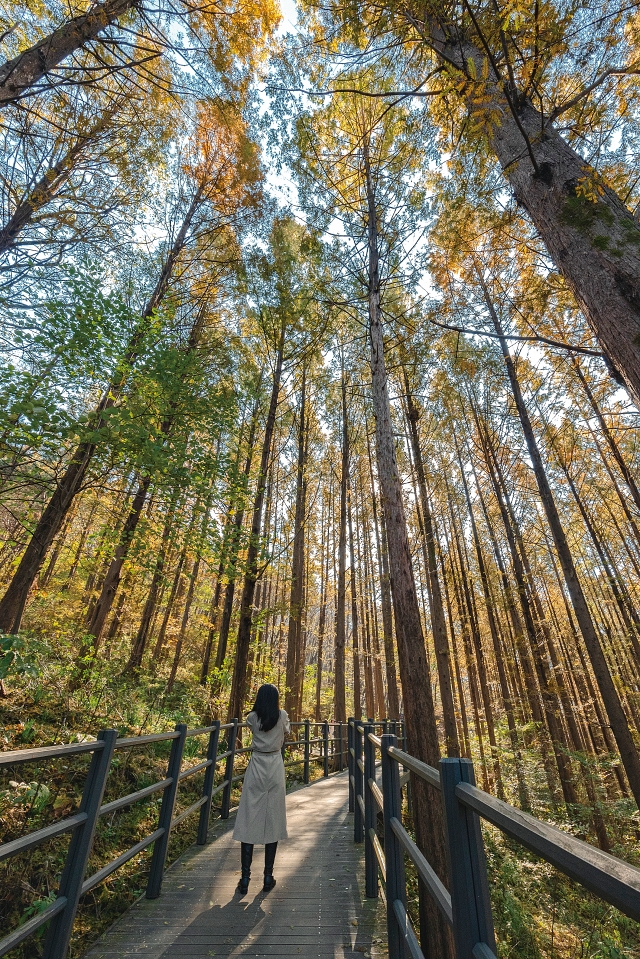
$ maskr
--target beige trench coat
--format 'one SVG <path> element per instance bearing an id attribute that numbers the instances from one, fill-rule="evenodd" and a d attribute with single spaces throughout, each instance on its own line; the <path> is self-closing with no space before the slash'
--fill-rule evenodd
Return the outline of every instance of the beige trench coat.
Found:
<path id="1" fill-rule="evenodd" d="M 266 732 L 260 729 L 257 715 L 251 711 L 246 720 L 252 732 L 254 750 L 245 775 L 233 836 L 234 840 L 254 844 L 265 844 L 287 839 L 285 795 L 285 772 L 281 749 L 290 728 L 289 718 L 285 710 L 280 710 L 280 717 L 274 728 Z"/>

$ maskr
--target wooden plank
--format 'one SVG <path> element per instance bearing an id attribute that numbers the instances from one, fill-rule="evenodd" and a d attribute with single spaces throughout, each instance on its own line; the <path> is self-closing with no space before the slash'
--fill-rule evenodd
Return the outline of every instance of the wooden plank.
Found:
<path id="1" fill-rule="evenodd" d="M 303 956 L 307 959 L 383 959 L 387 956 L 385 914 L 380 900 L 365 899 L 363 849 L 351 842 L 352 818 L 348 813 L 348 781 L 346 772 L 289 793 L 287 802 L 289 840 L 279 844 L 274 873 L 278 885 L 269 893 L 262 893 L 263 847 L 255 846 L 249 894 L 242 898 L 235 890 L 239 875 L 239 844 L 232 840 L 233 817 L 213 830 L 205 847 L 192 847 L 167 873 L 159 900 L 140 899 L 88 952 L 84 959 L 125 959 L 143 956 L 151 959 L 226 959 L 263 956 L 272 959 Z"/>

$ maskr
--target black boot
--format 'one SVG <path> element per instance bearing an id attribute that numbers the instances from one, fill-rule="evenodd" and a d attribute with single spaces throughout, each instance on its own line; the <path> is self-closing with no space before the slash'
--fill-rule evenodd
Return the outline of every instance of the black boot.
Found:
<path id="1" fill-rule="evenodd" d="M 241 877 L 236 890 L 244 896 L 247 892 L 250 879 L 253 851 L 254 845 L 242 842 L 241 845 Z"/>
<path id="2" fill-rule="evenodd" d="M 273 869 L 278 843 L 276 842 L 265 844 L 265 861 L 264 880 L 263 891 L 267 892 L 274 888 L 276 881 L 273 876 Z"/>

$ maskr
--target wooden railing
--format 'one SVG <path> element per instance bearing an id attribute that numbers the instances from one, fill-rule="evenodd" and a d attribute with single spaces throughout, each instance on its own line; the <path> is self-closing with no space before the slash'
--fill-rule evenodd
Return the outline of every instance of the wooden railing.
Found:
<path id="1" fill-rule="evenodd" d="M 56 899 L 36 915 L 0 940 L 0 958 L 48 924 L 42 959 L 65 959 L 80 899 L 149 846 L 154 845 L 145 897 L 152 899 L 160 896 L 171 830 L 189 816 L 199 813 L 197 844 L 205 844 L 210 824 L 213 799 L 220 794 L 220 819 L 229 818 L 233 785 L 243 780 L 245 772 L 234 774 L 236 757 L 251 752 L 252 746 L 242 746 L 242 733 L 247 724 L 235 721 L 221 725 L 218 721 L 205 728 L 189 730 L 185 724 L 178 724 L 173 731 L 136 737 L 118 738 L 116 730 L 102 730 L 95 741 L 0 752 L 0 768 L 90 753 L 91 759 L 78 811 L 52 824 L 0 845 L 1 862 L 66 833 L 72 833 Z M 162 791 L 162 800 L 156 829 L 89 877 L 85 877 L 99 819 L 147 798 Z M 302 756 L 286 759 L 285 766 L 301 766 L 303 782 L 310 782 L 310 763 L 322 762 L 324 775 L 344 769 L 347 758 L 347 724 L 307 721 L 292 724 L 293 738 L 284 744 L 290 756 L 298 752 Z M 165 777 L 156 783 L 107 803 L 102 803 L 114 755 L 118 751 L 171 740 L 171 748 Z M 205 773 L 200 798 L 178 814 L 174 815 L 180 783 L 199 773 Z M 182 769 L 186 741 L 196 737 L 207 737 L 206 760 Z M 224 762 L 222 780 L 215 785 L 216 766 Z M 219 750 L 221 733 L 225 740 L 223 752 Z"/>
<path id="2" fill-rule="evenodd" d="M 365 843 L 366 897 L 378 897 L 379 875 L 384 880 L 388 929 L 389 959 L 424 959 L 419 942 L 422 930 L 416 932 L 407 913 L 405 855 L 413 862 L 420 878 L 452 930 L 456 959 L 495 959 L 496 947 L 480 817 L 636 921 L 640 920 L 640 870 L 476 788 L 473 766 L 468 759 L 441 759 L 438 771 L 400 749 L 395 734 L 375 735 L 376 724 L 349 719 L 349 773 L 354 815 L 354 841 Z M 449 889 L 444 885 L 402 824 L 401 766 L 429 784 L 442 797 L 449 870 Z M 382 790 L 376 781 L 377 755 L 381 760 Z M 377 833 L 378 812 L 383 818 L 383 844 Z"/>

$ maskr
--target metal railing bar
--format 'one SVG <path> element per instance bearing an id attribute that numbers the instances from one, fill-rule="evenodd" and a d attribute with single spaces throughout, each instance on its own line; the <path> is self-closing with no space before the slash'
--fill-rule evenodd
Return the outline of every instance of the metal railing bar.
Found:
<path id="1" fill-rule="evenodd" d="M 351 755 L 355 757 L 355 751 L 353 747 L 349 747 L 348 751 Z"/>
<path id="2" fill-rule="evenodd" d="M 0 766 L 4 766 L 24 762 L 36 761 L 41 759 L 56 758 L 66 755 L 98 751 L 104 748 L 104 742 L 98 740 L 88 742 L 28 748 L 28 749 L 0 752 Z"/>
<path id="3" fill-rule="evenodd" d="M 365 814 L 365 806 L 363 798 L 361 795 L 357 795 L 357 800 L 359 805 L 362 812 L 363 818 Z"/>
<path id="4" fill-rule="evenodd" d="M 230 729 L 233 728 L 234 724 L 233 722 L 229 723 L 223 724 L 220 726 L 220 730 Z"/>
<path id="5" fill-rule="evenodd" d="M 399 778 L 400 787 L 402 788 L 404 786 L 410 781 L 410 773 L 408 772 L 404 772 Z"/>
<path id="6" fill-rule="evenodd" d="M 386 863 L 383 850 L 375 830 L 372 827 L 369 831 L 369 836 L 378 861 L 378 865 L 383 878 L 386 883 Z"/>
<path id="7" fill-rule="evenodd" d="M 359 759 L 357 761 L 357 762 L 358 767 L 361 771 L 364 775 L 364 765 L 363 760 Z"/>
<path id="8" fill-rule="evenodd" d="M 173 819 L 172 818 L 171 827 L 172 829 L 197 810 L 208 801 L 208 796 L 205 795 L 199 799 Z"/>
<path id="9" fill-rule="evenodd" d="M 392 746 L 388 750 L 389 755 L 397 761 L 401 765 L 409 769 L 438 789 L 441 789 L 439 771 L 423 762 L 418 760 L 396 747 Z"/>
<path id="10" fill-rule="evenodd" d="M 187 768 L 186 770 L 181 771 L 179 778 L 179 782 L 207 768 L 212 764 L 213 760 L 207 760 L 200 763 L 195 766 Z"/>
<path id="11" fill-rule="evenodd" d="M 640 870 L 550 825 L 546 824 L 473 786 L 466 783 L 459 783 L 456 788 L 456 798 L 511 837 L 602 898 L 636 921 L 640 921 Z"/>
<path id="12" fill-rule="evenodd" d="M 67 898 L 63 896 L 58 898 L 52 903 L 35 916 L 26 922 L 0 941 L 0 958 L 12 950 L 35 932 L 43 925 L 63 910 L 67 904 Z"/>
<path id="13" fill-rule="evenodd" d="M 115 747 L 117 749 L 148 744 L 148 743 L 172 740 L 178 738 L 178 734 L 175 730 L 164 733 L 149 734 L 144 736 L 121 738 L 116 740 Z"/>
<path id="14" fill-rule="evenodd" d="M 172 783 L 172 779 L 165 779 L 126 796 L 103 805 L 100 809 L 98 815 L 100 817 L 104 816 L 130 805 L 155 793 L 165 789 Z"/>
<path id="15" fill-rule="evenodd" d="M 402 902 L 399 899 L 394 901 L 393 908 L 400 927 L 401 933 L 408 947 L 410 953 L 413 959 L 425 959 L 424 955 L 421 949 L 409 918 Z"/>
<path id="16" fill-rule="evenodd" d="M 398 819 L 394 817 L 390 822 L 391 828 L 404 848 L 409 857 L 413 862 L 421 878 L 449 924 L 453 923 L 452 904 L 451 897 L 448 891 L 424 856 L 420 851 Z"/>
<path id="17" fill-rule="evenodd" d="M 231 782 L 233 785 L 233 783 L 243 779 L 246 774 L 246 769 L 244 772 L 240 774 L 233 777 L 232 778 Z"/>
<path id="18" fill-rule="evenodd" d="M 210 727 L 205 727 L 187 731 L 186 738 L 200 735 L 209 734 L 214 730 L 215 726 L 208 726 Z"/>
<path id="19" fill-rule="evenodd" d="M 228 750 L 228 751 L 221 753 L 218 754 L 216 758 L 216 763 L 219 761 L 228 757 L 232 754 L 233 750 Z"/>
<path id="20" fill-rule="evenodd" d="M 87 812 L 81 812 L 48 826 L 0 846 L 0 862 L 44 842 L 58 835 L 71 831 L 87 820 Z"/>
<path id="21" fill-rule="evenodd" d="M 163 835 L 164 829 L 160 828 L 143 840 L 132 847 L 116 859 L 85 880 L 82 886 L 82 896 L 98 885 L 105 879 L 127 862 L 145 849 Z"/>
<path id="22" fill-rule="evenodd" d="M 235 754 L 237 755 L 253 751 L 253 746 L 246 746 L 248 747 L 244 747 L 236 749 Z"/>
<path id="23" fill-rule="evenodd" d="M 381 739 L 373 734 L 374 733 L 369 733 L 368 738 L 376 747 L 380 748 L 382 744 L 381 743 Z"/>
<path id="24" fill-rule="evenodd" d="M 475 959 L 497 959 L 496 955 L 490 947 L 485 942 L 479 942 L 473 947 L 472 954 Z"/>
<path id="25" fill-rule="evenodd" d="M 217 786 L 212 792 L 211 796 L 214 797 L 219 793 L 224 790 L 224 789 L 228 784 L 228 782 L 229 781 L 225 780 Z"/>
<path id="26" fill-rule="evenodd" d="M 368 781 L 368 785 L 370 790 L 377 804 L 379 809 L 382 810 L 384 805 L 383 795 L 382 792 L 375 781 L 371 777 Z"/>

